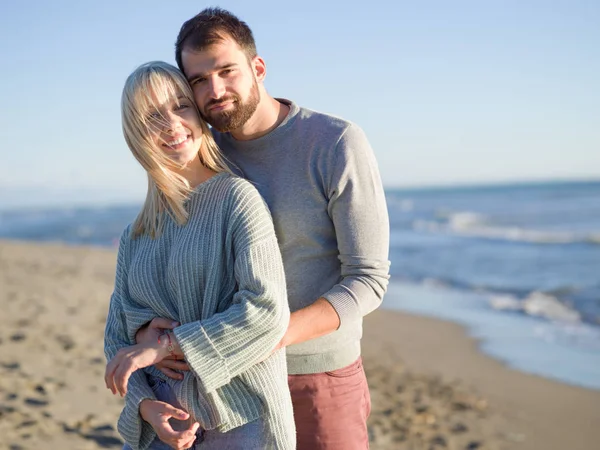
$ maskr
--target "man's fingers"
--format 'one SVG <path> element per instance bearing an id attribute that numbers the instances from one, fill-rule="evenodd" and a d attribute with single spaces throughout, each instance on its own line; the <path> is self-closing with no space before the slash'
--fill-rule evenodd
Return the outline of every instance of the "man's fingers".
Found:
<path id="1" fill-rule="evenodd" d="M 171 359 L 164 359 L 159 363 L 155 364 L 156 367 L 163 366 L 161 367 L 166 367 L 175 370 L 189 370 L 189 366 L 186 362 L 185 360 Z"/>
<path id="2" fill-rule="evenodd" d="M 157 364 L 157 369 L 167 376 L 172 379 L 178 380 L 182 380 L 184 378 L 183 375 L 173 370 L 166 367 L 158 367 L 158 365 Z"/>
<path id="3" fill-rule="evenodd" d="M 172 372 L 176 370 L 181 371 L 189 371 L 190 369 L 188 364 L 183 360 L 165 359 L 155 365 L 156 368 L 171 378 L 182 380 L 184 376 L 176 372 Z"/>
<path id="4" fill-rule="evenodd" d="M 179 324 L 179 323 L 170 319 L 162 318 L 153 318 L 149 325 L 150 328 L 171 329 L 176 328 Z"/>

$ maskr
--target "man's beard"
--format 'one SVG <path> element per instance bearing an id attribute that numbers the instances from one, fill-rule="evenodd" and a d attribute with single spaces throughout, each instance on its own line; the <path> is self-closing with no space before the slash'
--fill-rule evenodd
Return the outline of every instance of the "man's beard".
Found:
<path id="1" fill-rule="evenodd" d="M 234 94 L 210 102 L 206 105 L 206 109 L 230 100 L 234 101 L 232 109 L 224 111 L 207 111 L 207 113 L 201 113 L 202 118 L 219 132 L 229 132 L 241 128 L 252 116 L 256 110 L 260 101 L 260 94 L 256 80 L 254 80 L 249 96 L 246 102 L 242 102 L 241 98 Z"/>

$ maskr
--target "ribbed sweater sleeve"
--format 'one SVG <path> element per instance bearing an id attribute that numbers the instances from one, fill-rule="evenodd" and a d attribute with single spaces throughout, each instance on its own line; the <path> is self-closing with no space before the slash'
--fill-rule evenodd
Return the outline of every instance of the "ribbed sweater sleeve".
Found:
<path id="1" fill-rule="evenodd" d="M 206 393 L 213 392 L 269 355 L 286 331 L 290 315 L 287 301 L 283 265 L 273 226 L 267 207 L 255 188 L 245 182 L 235 190 L 229 229 L 223 231 L 231 236 L 235 258 L 234 273 L 238 288 L 234 295 L 232 303 L 227 309 L 206 319 L 185 324 L 173 330 L 190 367 L 198 378 L 201 389 Z"/>
<path id="2" fill-rule="evenodd" d="M 332 305 L 340 317 L 340 329 L 355 322 L 378 307 L 386 291 L 389 277 L 388 251 L 389 247 L 389 222 L 383 189 L 375 157 L 364 133 L 358 126 L 350 124 L 338 142 L 335 151 L 335 162 L 328 181 L 328 212 L 333 222 L 338 246 L 342 280 L 323 295 Z"/>
<path id="3" fill-rule="evenodd" d="M 111 297 L 105 331 L 104 348 L 106 358 L 109 362 L 121 348 L 136 344 L 128 338 L 123 307 L 128 300 L 127 283 L 127 258 L 126 254 L 129 240 L 129 229 L 126 229 L 121 238 L 118 253 L 114 292 Z M 144 421 L 139 414 L 139 405 L 143 399 L 156 399 L 143 371 L 139 370 L 132 374 L 128 382 L 127 391 L 125 398 L 125 405 L 118 422 L 118 430 L 129 445 L 135 450 L 146 450 L 156 435 L 151 425 Z"/>

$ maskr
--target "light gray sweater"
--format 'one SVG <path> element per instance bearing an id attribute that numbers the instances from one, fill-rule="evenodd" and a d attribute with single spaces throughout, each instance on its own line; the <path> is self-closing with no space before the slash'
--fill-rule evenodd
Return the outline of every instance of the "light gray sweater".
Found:
<path id="1" fill-rule="evenodd" d="M 299 107 L 289 100 L 277 99 L 291 107 L 288 115 L 278 127 L 266 135 L 255 140 L 237 141 L 230 134 L 213 131 L 216 141 L 232 164 L 233 170 L 253 183 L 267 202 L 273 217 L 285 268 L 289 304 L 292 311 L 303 308 L 323 296 L 333 305 L 341 320 L 340 328 L 331 334 L 287 348 L 288 371 L 293 374 L 316 373 L 334 370 L 352 363 L 360 354 L 360 339 L 362 335 L 362 317 L 378 307 L 387 288 L 389 269 L 388 253 L 389 241 L 389 223 L 383 188 L 374 154 L 362 130 L 348 121 Z"/>
<path id="2" fill-rule="evenodd" d="M 155 399 L 146 377 L 146 372 L 168 381 L 184 409 L 190 413 L 203 429 L 216 429 L 225 432 L 263 416 L 266 427 L 265 432 L 274 449 L 295 449 L 295 433 L 284 351 L 268 356 L 283 335 L 290 320 L 282 262 L 269 212 L 258 192 L 246 181 L 222 172 L 198 186 L 186 204 L 189 214 L 188 224 L 181 226 L 169 219 L 161 236 L 154 240 L 146 235 L 131 240 L 129 227 L 120 240 L 114 293 L 111 298 L 105 333 L 105 354 L 109 361 L 121 347 L 135 344 L 135 332 L 154 317 L 170 318 L 182 324 L 173 330 L 192 371 L 184 373 L 184 380 L 176 381 L 166 377 L 153 367 L 136 371 L 130 379 L 124 408 L 118 423 L 119 432 L 134 449 L 146 449 L 156 435 L 152 427 L 139 416 L 139 403 L 146 398 Z"/>

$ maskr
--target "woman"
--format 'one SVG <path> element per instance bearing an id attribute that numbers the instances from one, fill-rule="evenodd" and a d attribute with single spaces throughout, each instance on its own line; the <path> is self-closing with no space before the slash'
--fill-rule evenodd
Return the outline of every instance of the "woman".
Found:
<path id="1" fill-rule="evenodd" d="M 118 423 L 119 432 L 132 449 L 196 448 L 201 449 L 295 449 L 295 432 L 283 350 L 271 353 L 285 332 L 289 319 L 282 262 L 269 212 L 257 191 L 247 182 L 230 174 L 206 124 L 200 119 L 190 87 L 181 72 L 166 63 L 152 62 L 140 66 L 127 78 L 122 97 L 122 118 L 124 135 L 131 152 L 148 173 L 148 194 L 144 205 L 136 220 L 123 232 L 119 248 L 114 292 L 111 298 L 105 333 L 105 352 L 108 362 L 105 377 L 107 387 L 125 397 L 125 406 Z M 136 332 L 155 317 L 167 317 L 178 324 L 150 343 L 135 344 Z M 153 366 L 164 359 L 183 357 L 191 370 L 177 380 L 166 377 Z"/>

